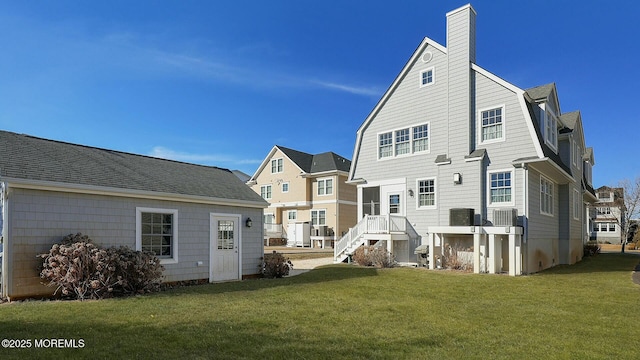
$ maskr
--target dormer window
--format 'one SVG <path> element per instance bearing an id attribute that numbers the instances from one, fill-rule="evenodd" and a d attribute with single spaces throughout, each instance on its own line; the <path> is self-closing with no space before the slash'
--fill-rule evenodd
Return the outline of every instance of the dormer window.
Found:
<path id="1" fill-rule="evenodd" d="M 551 111 L 547 109 L 542 111 L 542 116 L 544 123 L 544 133 L 545 143 L 555 151 L 557 151 L 557 132 L 558 122 L 556 116 Z"/>

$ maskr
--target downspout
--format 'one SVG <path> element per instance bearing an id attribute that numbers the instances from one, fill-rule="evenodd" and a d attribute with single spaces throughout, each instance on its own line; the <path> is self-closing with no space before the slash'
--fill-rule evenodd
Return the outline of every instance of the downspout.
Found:
<path id="1" fill-rule="evenodd" d="M 2 224 L 3 222 L 1 237 L 2 235 L 2 257 L 0 286 L 0 297 L 4 298 L 8 297 L 9 283 L 10 282 L 8 269 L 10 260 L 9 249 L 9 229 L 10 225 L 8 203 L 8 193 L 7 184 L 4 182 L 0 182 L 0 193 L 2 204 Z"/>
<path id="2" fill-rule="evenodd" d="M 524 203 L 523 210 L 523 224 L 522 247 L 522 251 L 521 251 L 524 261 L 521 262 L 523 267 L 522 272 L 526 274 L 528 271 L 528 225 L 529 203 L 529 193 L 528 168 L 527 164 L 522 163 L 523 175 L 523 199 Z"/>

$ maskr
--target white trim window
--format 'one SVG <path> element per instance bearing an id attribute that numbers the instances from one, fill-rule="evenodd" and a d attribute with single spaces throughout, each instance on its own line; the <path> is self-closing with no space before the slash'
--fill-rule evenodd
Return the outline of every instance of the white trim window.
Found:
<path id="1" fill-rule="evenodd" d="M 388 132 L 384 133 L 378 135 L 378 147 L 379 149 L 378 153 L 380 158 L 390 157 L 393 156 L 393 132 Z"/>
<path id="2" fill-rule="evenodd" d="M 504 130 L 504 106 L 496 107 L 479 111 L 480 125 L 480 142 L 482 143 L 498 141 L 504 140 L 505 131 Z"/>
<path id="3" fill-rule="evenodd" d="M 268 200 L 272 198 L 272 185 L 264 185 L 262 186 L 261 187 L 261 196 L 266 200 Z"/>
<path id="4" fill-rule="evenodd" d="M 388 158 L 396 156 L 408 156 L 412 154 L 429 153 L 430 145 L 430 136 L 429 132 L 430 122 L 412 126 L 378 134 L 378 159 Z"/>
<path id="5" fill-rule="evenodd" d="M 545 143 L 549 146 L 555 151 L 557 151 L 557 127 L 558 122 L 556 117 L 550 109 L 545 109 L 542 113 L 544 120 L 544 133 Z"/>
<path id="6" fill-rule="evenodd" d="M 323 226 L 321 225 L 326 225 L 326 210 L 322 209 L 324 210 L 312 210 L 311 213 L 311 220 L 313 226 L 318 225 Z"/>
<path id="7" fill-rule="evenodd" d="M 159 258 L 162 264 L 178 262 L 178 210 L 174 209 L 165 209 L 136 207 L 136 250 L 154 253 L 157 258 Z"/>
<path id="8" fill-rule="evenodd" d="M 421 209 L 436 208 L 436 181 L 434 177 L 429 179 L 421 179 L 417 181 L 417 196 L 418 208 Z"/>
<path id="9" fill-rule="evenodd" d="M 397 156 L 411 153 L 410 132 L 409 128 L 404 129 L 398 130 L 395 131 L 395 155 Z"/>
<path id="10" fill-rule="evenodd" d="M 289 210 L 287 214 L 288 215 L 288 219 L 289 221 L 293 221 L 297 220 L 297 210 Z"/>
<path id="11" fill-rule="evenodd" d="M 553 182 L 546 178 L 542 176 L 540 178 L 540 212 L 543 214 L 553 216 L 554 204 L 554 186 Z"/>
<path id="12" fill-rule="evenodd" d="M 424 124 L 413 127 L 413 149 L 412 149 L 414 153 L 418 152 L 427 151 L 429 150 L 429 124 Z"/>
<path id="13" fill-rule="evenodd" d="M 271 162 L 271 173 L 273 174 L 278 173 L 282 173 L 283 171 L 283 158 L 279 158 L 277 159 L 272 159 Z"/>
<path id="14" fill-rule="evenodd" d="M 579 191 L 576 189 L 574 189 L 573 196 L 573 217 L 576 221 L 580 219 L 581 209 L 581 199 Z"/>
<path id="15" fill-rule="evenodd" d="M 428 86 L 433 84 L 435 80 L 435 74 L 434 67 L 431 67 L 420 72 L 420 87 Z"/>
<path id="16" fill-rule="evenodd" d="M 333 179 L 319 179 L 317 182 L 318 186 L 317 193 L 319 196 L 332 195 L 333 193 Z"/>
<path id="17" fill-rule="evenodd" d="M 501 205 L 514 203 L 514 193 L 513 188 L 514 182 L 512 171 L 496 171 L 488 174 L 489 192 L 489 204 L 501 204 Z"/>
<path id="18" fill-rule="evenodd" d="M 578 141 L 574 140 L 573 143 L 573 165 L 579 168 L 582 161 L 582 157 L 581 148 L 579 144 L 578 145 Z"/>
<path id="19" fill-rule="evenodd" d="M 283 184 L 282 182 L 281 189 L 283 193 L 288 193 L 289 191 L 289 182 L 284 182 Z"/>

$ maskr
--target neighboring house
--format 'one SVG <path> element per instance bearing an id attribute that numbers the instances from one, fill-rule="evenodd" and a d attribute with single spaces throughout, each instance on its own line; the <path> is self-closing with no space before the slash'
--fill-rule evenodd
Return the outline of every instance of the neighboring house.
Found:
<path id="1" fill-rule="evenodd" d="M 232 170 L 232 173 L 236 175 L 243 183 L 245 183 L 250 180 L 251 176 L 239 170 Z"/>
<path id="2" fill-rule="evenodd" d="M 314 155 L 276 145 L 271 150 L 248 183 L 252 189 L 271 204 L 264 212 L 265 238 L 287 238 L 287 245 L 323 247 L 331 245 L 356 223 L 356 186 L 346 183 L 351 161 L 332 152 L 327 152 Z"/>
<path id="3" fill-rule="evenodd" d="M 622 229 L 624 225 L 625 214 L 624 203 L 624 188 L 614 188 L 606 186 L 602 186 L 596 190 L 597 201 L 591 209 L 592 228 L 591 239 L 601 243 L 620 244 L 623 238 L 623 234 Z"/>
<path id="4" fill-rule="evenodd" d="M 506 270 L 512 275 L 535 272 L 559 264 L 573 264 L 583 257 L 583 244 L 588 238 L 586 204 L 596 200 L 591 183 L 592 149 L 586 147 L 580 112 L 561 113 L 555 83 L 523 90 L 475 64 L 475 11 L 470 4 L 447 13 L 447 48 L 425 37 L 400 73 L 358 130 L 349 180 L 358 190 L 358 224 L 335 245 L 335 261 L 343 261 L 361 244 L 383 244 L 401 262 L 416 262 L 415 250 L 429 249 L 429 268 L 435 268 L 454 253 L 479 272 L 499 273 Z"/>
<path id="5" fill-rule="evenodd" d="M 0 180 L 3 203 L 3 230 L 2 295 L 11 299 L 50 294 L 53 290 L 40 284 L 37 254 L 46 252 L 66 235 L 79 232 L 88 235 L 95 243 L 106 247 L 123 245 L 134 249 L 154 251 L 165 267 L 163 281 L 168 282 L 192 280 L 225 281 L 257 276 L 263 252 L 261 218 L 267 203 L 228 170 L 61 142 L 8 132 L 0 130 Z M 248 228 L 250 218 L 255 225 Z"/>

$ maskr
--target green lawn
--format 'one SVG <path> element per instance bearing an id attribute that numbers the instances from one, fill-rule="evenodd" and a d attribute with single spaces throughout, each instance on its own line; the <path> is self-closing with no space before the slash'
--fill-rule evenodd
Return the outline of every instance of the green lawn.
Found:
<path id="1" fill-rule="evenodd" d="M 341 265 L 323 267 L 296 277 L 188 287 L 151 295 L 132 298 L 81 302 L 26 302 L 0 305 L 0 338 L 27 339 L 84 339 L 84 349 L 0 349 L 0 359 L 81 357 L 100 358 L 196 358 L 305 359 L 326 358 L 363 359 L 424 358 L 541 359 L 554 358 L 577 359 L 640 359 L 640 287 L 631 281 L 631 271 L 640 260 L 638 255 L 602 254 L 573 266 L 562 266 L 533 276 L 513 277 L 497 275 L 479 275 L 417 269 L 375 269 Z"/>

